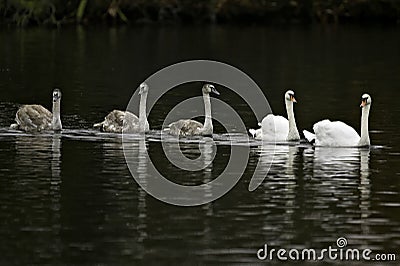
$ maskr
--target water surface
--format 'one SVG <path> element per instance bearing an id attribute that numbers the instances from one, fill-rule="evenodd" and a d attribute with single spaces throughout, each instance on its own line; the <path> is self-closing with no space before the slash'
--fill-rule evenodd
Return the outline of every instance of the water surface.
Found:
<path id="1" fill-rule="evenodd" d="M 400 82 L 400 39 L 397 28 L 285 28 L 216 26 L 212 27 L 69 28 L 58 30 L 36 29 L 1 29 L 0 34 L 0 207 L 1 264 L 49 263 L 66 264 L 211 263 L 257 263 L 256 251 L 266 243 L 274 247 L 323 248 L 335 245 L 337 237 L 346 237 L 351 247 L 370 248 L 375 252 L 397 253 L 400 242 L 400 165 L 399 105 L 396 98 Z M 268 176 L 257 190 L 249 193 L 248 186 L 257 161 L 269 169 L 273 147 L 254 141 L 247 144 L 245 132 L 239 132 L 234 141 L 250 148 L 248 168 L 233 190 L 215 202 L 197 207 L 184 208 L 167 205 L 146 194 L 132 178 L 126 164 L 120 135 L 94 132 L 90 127 L 113 109 L 124 109 L 137 85 L 154 72 L 167 65 L 190 59 L 212 59 L 232 64 L 250 75 L 264 91 L 275 114 L 284 114 L 283 94 L 289 87 L 295 91 L 298 102 L 295 109 L 298 128 L 311 129 L 314 122 L 326 118 L 342 120 L 359 130 L 360 124 L 359 100 L 362 93 L 367 92 L 373 97 L 370 120 L 370 135 L 373 146 L 369 149 L 344 149 L 314 148 L 307 144 L 277 146 L 275 157 Z M 149 121 L 153 129 L 144 143 L 134 138 L 129 142 L 138 160 L 138 171 L 145 175 L 149 162 L 143 159 L 143 148 L 149 152 L 152 162 L 170 179 L 180 184 L 195 185 L 213 180 L 223 171 L 228 161 L 231 148 L 221 125 L 215 125 L 216 154 L 211 163 L 213 148 L 201 139 L 181 143 L 180 148 L 188 158 L 197 159 L 203 149 L 205 168 L 201 171 L 185 172 L 169 163 L 163 153 L 159 130 L 166 114 L 174 105 L 187 98 L 200 95 L 201 83 L 195 83 L 170 91 L 150 112 Z M 18 106 L 25 103 L 39 103 L 51 109 L 51 91 L 54 86 L 62 88 L 62 121 L 65 129 L 62 134 L 28 134 L 11 131 L 7 127 L 12 123 Z M 239 112 L 248 128 L 254 127 L 257 121 L 243 101 L 225 88 L 219 88 L 220 97 Z"/>

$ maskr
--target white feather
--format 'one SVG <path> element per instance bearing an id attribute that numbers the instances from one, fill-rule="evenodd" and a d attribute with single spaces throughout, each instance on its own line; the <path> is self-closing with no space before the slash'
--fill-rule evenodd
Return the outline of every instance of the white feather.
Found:
<path id="1" fill-rule="evenodd" d="M 361 136 L 357 133 L 355 129 L 348 125 L 340 121 L 323 120 L 314 124 L 313 128 L 315 135 L 305 130 L 303 132 L 305 136 L 309 141 L 315 138 L 315 146 L 340 147 L 361 147 L 370 145 L 370 141 L 368 129 L 368 119 L 371 106 L 372 100 L 371 96 L 367 94 L 362 94 L 362 101 L 360 107 L 362 107 L 361 118 Z"/>
<path id="2" fill-rule="evenodd" d="M 290 90 L 285 93 L 284 101 L 285 99 L 286 110 L 290 121 L 284 117 L 276 115 L 270 114 L 265 117 L 264 118 L 261 123 L 257 124 L 262 128 L 258 129 L 250 129 L 249 131 L 252 136 L 256 139 L 261 139 L 268 142 L 277 142 L 296 141 L 300 139 L 295 120 L 294 116 L 293 107 L 293 102 L 296 102 L 294 98 L 294 92 Z"/>
<path id="3" fill-rule="evenodd" d="M 346 147 L 354 147 L 358 145 L 360 138 L 358 134 L 355 129 L 344 123 L 339 121 L 322 120 L 314 125 L 313 128 L 316 136 L 315 145 L 318 146 Z"/>
<path id="4" fill-rule="evenodd" d="M 312 133 L 306 130 L 303 130 L 303 133 L 305 137 L 310 143 L 314 141 L 315 139 L 315 134 Z"/>
<path id="5" fill-rule="evenodd" d="M 251 134 L 253 138 L 257 139 L 261 139 L 261 135 L 262 131 L 261 128 L 259 129 L 249 129 L 249 133 Z"/>
<path id="6" fill-rule="evenodd" d="M 286 141 L 289 131 L 289 123 L 287 119 L 281 116 L 274 115 L 270 114 L 265 117 L 262 121 L 262 139 L 266 141 Z"/>

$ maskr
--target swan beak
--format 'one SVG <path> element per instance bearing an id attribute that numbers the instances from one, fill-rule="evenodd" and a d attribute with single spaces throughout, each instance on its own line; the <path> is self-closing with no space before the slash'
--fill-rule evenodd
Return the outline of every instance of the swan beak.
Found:
<path id="1" fill-rule="evenodd" d="M 361 108 L 365 106 L 366 106 L 366 101 L 364 100 L 363 99 L 360 105 Z"/>
<path id="2" fill-rule="evenodd" d="M 290 98 L 291 101 L 295 103 L 297 103 L 296 98 L 295 100 L 294 96 L 291 95 Z"/>
<path id="3" fill-rule="evenodd" d="M 214 86 L 211 90 L 211 92 L 217 95 L 221 95 L 220 94 L 215 88 Z"/>

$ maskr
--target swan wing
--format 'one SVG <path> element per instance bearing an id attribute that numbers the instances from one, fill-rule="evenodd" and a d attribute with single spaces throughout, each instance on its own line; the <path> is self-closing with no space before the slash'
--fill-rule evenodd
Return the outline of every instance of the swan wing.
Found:
<path id="1" fill-rule="evenodd" d="M 103 126 L 104 122 L 105 121 L 98 123 L 97 123 L 93 125 L 93 128 L 98 129 L 100 129 L 101 130 Z"/>
<path id="2" fill-rule="evenodd" d="M 134 133 L 139 132 L 139 118 L 134 114 L 128 111 L 126 111 L 122 119 L 122 132 L 130 133 Z"/>
<path id="3" fill-rule="evenodd" d="M 52 113 L 41 105 L 24 105 L 17 111 L 15 120 L 19 126 L 19 128 L 25 131 L 40 131 L 44 130 L 51 129 Z"/>
<path id="4" fill-rule="evenodd" d="M 306 138 L 308 142 L 313 143 L 311 142 L 315 141 L 315 134 L 312 133 L 306 130 L 303 130 L 304 137 Z"/>
<path id="5" fill-rule="evenodd" d="M 128 111 L 113 110 L 113 111 L 108 114 L 105 118 L 103 122 L 95 124 L 94 127 L 96 128 L 100 128 L 101 130 L 105 132 L 118 133 L 134 131 L 134 129 L 138 127 L 138 124 L 139 120 L 137 116 L 132 113 Z"/>
<path id="6" fill-rule="evenodd" d="M 262 129 L 260 128 L 258 129 L 249 129 L 249 133 L 251 134 L 253 138 L 257 139 L 261 139 L 262 137 Z"/>
<path id="7" fill-rule="evenodd" d="M 182 136 L 187 136 L 200 135 L 201 133 L 201 129 L 203 126 L 203 124 L 194 120 L 186 119 L 187 120 L 183 119 L 177 121 L 170 124 L 169 125 L 169 133 L 173 135 Z"/>
<path id="8" fill-rule="evenodd" d="M 262 138 L 263 140 L 272 141 L 286 141 L 289 131 L 289 123 L 287 119 L 281 116 L 280 116 L 269 114 L 262 121 Z"/>
<path id="9" fill-rule="evenodd" d="M 360 139 L 360 137 L 354 129 L 348 125 L 340 121 L 324 120 L 314 124 L 313 128 L 315 133 L 316 139 L 315 144 L 318 146 L 345 147 L 357 146 Z"/>

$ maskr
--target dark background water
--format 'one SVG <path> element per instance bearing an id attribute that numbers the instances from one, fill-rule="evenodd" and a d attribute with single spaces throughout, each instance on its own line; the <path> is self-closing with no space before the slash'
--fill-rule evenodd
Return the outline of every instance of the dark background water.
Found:
<path id="1" fill-rule="evenodd" d="M 370 248 L 376 252 L 397 253 L 400 242 L 400 168 L 398 163 L 400 149 L 398 92 L 400 88 L 400 37 L 398 28 L 324 27 L 304 27 L 279 28 L 240 26 L 181 27 L 171 26 L 157 27 L 148 26 L 125 28 L 81 27 L 58 30 L 40 29 L 1 29 L 0 34 L 0 180 L 0 264 L 51 263 L 115 264 L 160 263 L 257 263 L 256 251 L 266 243 L 275 247 L 325 248 L 330 245 L 334 246 L 338 237 L 346 237 L 351 247 Z M 285 114 L 283 95 L 288 88 L 295 90 L 298 103 L 295 108 L 298 129 L 310 129 L 315 121 L 326 118 L 341 120 L 360 130 L 360 95 L 367 91 L 373 98 L 370 120 L 370 135 L 373 146 L 370 150 L 346 149 L 314 149 L 307 145 L 279 147 L 268 177 L 255 192 L 247 190 L 252 171 L 259 160 L 269 162 L 270 150 L 253 142 L 247 171 L 233 190 L 217 201 L 198 207 L 183 208 L 167 205 L 146 194 L 131 176 L 126 166 L 120 136 L 94 133 L 90 127 L 113 109 L 124 109 L 137 85 L 158 70 L 173 63 L 193 59 L 210 59 L 232 64 L 252 77 L 263 90 L 275 114 Z M 31 135 L 9 131 L 7 127 L 12 123 L 19 104 L 38 103 L 51 109 L 51 91 L 56 85 L 62 89 L 62 118 L 65 131 L 60 135 L 47 134 Z M 164 157 L 160 142 L 147 140 L 146 144 L 153 162 L 168 176 L 190 186 L 215 178 L 225 168 L 231 147 L 217 143 L 217 154 L 212 164 L 200 172 L 185 173 L 171 166 Z M 150 113 L 149 121 L 152 129 L 160 129 L 166 113 L 178 102 L 200 94 L 199 84 L 190 84 L 191 91 L 176 89 L 165 95 Z M 257 121 L 243 101 L 225 88 L 218 88 L 222 94 L 219 98 L 232 106 L 240 113 L 248 128 L 255 127 Z M 199 156 L 199 144 L 183 143 L 180 148 L 190 157 Z M 140 152 L 139 142 L 133 141 L 131 146 Z M 223 129 L 217 125 L 214 133 L 222 133 Z"/>

